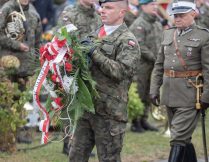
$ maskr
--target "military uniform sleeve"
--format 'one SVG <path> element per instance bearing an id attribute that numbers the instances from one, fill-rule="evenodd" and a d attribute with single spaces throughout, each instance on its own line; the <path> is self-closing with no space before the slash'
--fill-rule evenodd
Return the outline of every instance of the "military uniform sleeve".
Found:
<path id="1" fill-rule="evenodd" d="M 42 25 L 39 17 L 37 20 L 37 27 L 35 31 L 35 49 L 39 49 L 41 44 L 41 40 L 42 30 Z"/>
<path id="2" fill-rule="evenodd" d="M 137 39 L 138 42 L 140 46 L 141 52 L 141 57 L 146 60 L 150 61 L 155 62 L 156 59 L 155 56 L 151 50 L 145 45 L 146 31 L 145 27 L 141 24 L 135 23 L 138 21 L 135 21 L 130 27 L 131 32 L 134 34 Z"/>
<path id="3" fill-rule="evenodd" d="M 0 46 L 5 47 L 3 48 L 8 48 L 16 50 L 19 50 L 20 46 L 20 42 L 15 40 L 13 40 L 7 37 L 5 31 L 6 23 L 6 19 L 10 12 L 10 8 L 5 6 L 6 7 L 1 8 L 0 11 L 0 36 L 1 34 L 0 41 Z"/>
<path id="4" fill-rule="evenodd" d="M 203 93 L 201 99 L 201 101 L 208 103 L 209 103 L 209 38 L 206 43 L 203 46 L 201 50 L 201 59 L 202 69 L 204 80 Z M 208 33 L 208 38 L 209 36 L 209 31 Z"/>
<path id="5" fill-rule="evenodd" d="M 159 54 L 158 54 L 152 74 L 151 81 L 150 90 L 150 94 L 152 94 L 159 95 L 160 93 L 160 88 L 163 82 L 164 65 L 164 55 L 163 48 L 164 48 L 162 45 L 159 51 Z"/>
<path id="6" fill-rule="evenodd" d="M 118 46 L 117 50 L 116 48 L 117 54 L 115 60 L 111 59 L 103 54 L 98 48 L 95 50 L 92 57 L 93 63 L 97 65 L 104 74 L 115 80 L 120 81 L 127 77 L 132 77 L 134 74 L 136 69 L 137 63 L 140 57 L 140 49 L 136 40 L 128 39 L 124 40 L 122 40 L 122 43 Z M 130 40 L 133 44 L 131 46 L 129 43 Z"/>
<path id="7" fill-rule="evenodd" d="M 67 6 L 67 8 L 66 6 L 60 15 L 59 20 L 58 18 L 58 23 L 57 24 L 61 26 L 68 25 L 66 24 L 73 23 L 74 25 L 74 21 L 72 21 L 73 19 L 73 15 L 71 11 L 73 10 L 72 6 Z"/>

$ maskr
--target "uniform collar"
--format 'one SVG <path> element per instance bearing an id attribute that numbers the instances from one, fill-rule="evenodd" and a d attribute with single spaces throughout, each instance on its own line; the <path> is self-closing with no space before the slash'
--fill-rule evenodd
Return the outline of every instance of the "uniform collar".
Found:
<path id="1" fill-rule="evenodd" d="M 146 13 L 142 11 L 142 13 L 141 13 L 143 18 L 147 21 L 151 23 L 154 23 L 156 21 L 157 17 Z"/>
<path id="2" fill-rule="evenodd" d="M 177 30 L 178 35 L 181 36 L 182 36 L 192 31 L 196 25 L 194 21 L 194 23 L 192 25 L 182 30 L 178 29 Z"/>

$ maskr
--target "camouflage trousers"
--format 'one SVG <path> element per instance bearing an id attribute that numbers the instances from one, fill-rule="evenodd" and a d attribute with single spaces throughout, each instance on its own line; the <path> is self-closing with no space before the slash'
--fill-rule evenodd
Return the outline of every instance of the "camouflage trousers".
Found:
<path id="1" fill-rule="evenodd" d="M 200 115 L 200 112 L 193 107 L 167 107 L 168 121 L 171 133 L 171 137 L 170 144 L 172 145 L 176 144 L 184 146 L 189 143 L 191 142 L 192 135 L 197 125 L 198 120 Z"/>
<path id="2" fill-rule="evenodd" d="M 125 132 L 125 129 L 126 123 L 119 122 L 112 119 L 108 119 L 101 116 L 97 114 L 85 113 L 83 118 L 79 120 L 74 136 L 72 140 L 70 152 L 69 157 L 69 161 L 72 162 L 88 162 L 88 160 L 94 146 L 96 145 L 99 162 L 121 162 L 121 159 L 120 154 L 122 149 L 122 145 Z"/>

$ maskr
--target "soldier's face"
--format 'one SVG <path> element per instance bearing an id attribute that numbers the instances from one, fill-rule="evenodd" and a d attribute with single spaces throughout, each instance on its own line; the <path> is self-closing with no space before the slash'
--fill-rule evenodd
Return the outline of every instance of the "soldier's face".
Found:
<path id="1" fill-rule="evenodd" d="M 109 25 L 118 25 L 122 23 L 123 21 L 124 16 L 126 12 L 126 11 L 125 7 L 120 6 L 124 4 L 119 4 L 123 2 L 120 1 L 118 2 L 110 2 L 102 3 L 101 6 L 100 14 L 102 22 L 104 23 L 102 24 Z"/>
<path id="2" fill-rule="evenodd" d="M 29 0 L 19 0 L 21 5 L 25 6 L 29 4 Z"/>
<path id="3" fill-rule="evenodd" d="M 148 14 L 155 15 L 157 14 L 157 9 L 158 7 L 156 2 L 152 2 L 145 5 L 142 5 L 141 7 L 144 12 Z"/>
<path id="4" fill-rule="evenodd" d="M 182 29 L 184 29 L 188 27 L 193 24 L 194 20 L 196 14 L 195 11 L 191 11 L 187 13 L 174 14 L 174 22 L 177 28 Z"/>

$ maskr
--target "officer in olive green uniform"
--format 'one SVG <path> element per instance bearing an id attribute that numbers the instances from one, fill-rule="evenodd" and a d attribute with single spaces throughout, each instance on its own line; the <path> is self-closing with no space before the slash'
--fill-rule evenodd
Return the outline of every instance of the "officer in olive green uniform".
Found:
<path id="1" fill-rule="evenodd" d="M 127 9 L 127 1 L 123 0 L 104 0 L 100 2 L 102 7 L 100 12 L 102 21 L 104 24 L 100 29 L 90 34 L 88 38 L 93 41 L 99 41 L 99 45 L 93 46 L 89 53 L 89 57 L 91 58 L 92 62 L 91 70 L 93 78 L 97 83 L 96 87 L 100 97 L 94 100 L 95 114 L 86 112 L 79 121 L 72 142 L 72 147 L 70 151 L 70 162 L 87 162 L 94 145 L 96 145 L 98 156 L 100 162 L 121 162 L 120 154 L 122 149 L 123 139 L 125 132 L 126 124 L 128 120 L 127 115 L 128 90 L 132 81 L 135 69 L 140 56 L 139 46 L 135 37 L 128 29 L 123 20 Z"/>
<path id="2" fill-rule="evenodd" d="M 201 97 L 201 105 L 203 109 L 207 108 L 209 105 L 209 53 L 208 55 L 209 47 L 209 33 L 208 29 L 203 28 L 195 24 L 194 19 L 196 14 L 195 11 L 196 7 L 194 2 L 184 1 L 179 1 L 172 4 L 172 13 L 174 16 L 174 20 L 176 27 L 166 30 L 163 35 L 164 36 L 153 72 L 153 76 L 151 82 L 150 97 L 154 105 L 158 105 L 159 101 L 160 88 L 162 84 L 162 91 L 160 104 L 166 105 L 167 109 L 169 123 L 171 134 L 171 141 L 170 139 L 171 149 L 169 158 L 169 162 L 178 162 L 182 161 L 187 162 L 197 162 L 194 147 L 191 142 L 192 135 L 197 124 L 199 115 L 199 111 L 195 108 L 196 98 L 196 88 L 190 83 L 195 81 L 197 75 L 202 72 L 204 79 L 203 93 Z"/>
<path id="3" fill-rule="evenodd" d="M 98 14 L 95 11 L 93 7 L 93 4 L 91 0 L 82 0 L 82 3 L 80 2 L 81 0 L 79 0 L 73 8 L 71 5 L 70 5 L 65 8 L 60 17 L 58 22 L 58 26 L 61 25 L 61 26 L 66 25 L 70 23 L 74 24 L 78 29 L 80 38 L 83 38 L 89 33 L 96 30 L 101 24 L 101 21 Z M 86 4 L 83 4 L 84 3 Z"/>
<path id="4" fill-rule="evenodd" d="M 199 14 L 197 18 L 196 23 L 201 26 L 209 29 L 209 2 L 208 2 L 205 0 L 205 3 L 202 4 L 198 10 L 199 10 Z"/>
<path id="5" fill-rule="evenodd" d="M 79 0 L 73 8 L 71 5 L 70 5 L 65 8 L 61 15 L 59 19 L 58 26 L 61 25 L 61 26 L 66 25 L 70 23 L 74 24 L 78 29 L 80 39 L 82 39 L 86 36 L 93 31 L 95 31 L 101 25 L 101 21 L 98 14 L 95 11 L 93 7 L 93 4 L 91 0 Z M 69 137 L 67 137 L 64 139 L 63 152 L 64 154 L 68 154 L 69 152 Z M 63 117 L 66 115 L 67 118 L 67 113 L 63 112 Z M 68 125 L 70 123 L 64 123 L 64 125 Z"/>
<path id="6" fill-rule="evenodd" d="M 161 24 L 157 20 L 156 14 L 157 10 L 157 3 L 152 0 L 140 0 L 140 3 L 142 11 L 141 11 L 140 15 L 134 22 L 130 27 L 130 29 L 132 32 L 136 37 L 139 43 L 141 50 L 141 59 L 137 66 L 138 70 L 137 71 L 136 78 L 138 86 L 138 92 L 141 99 L 145 107 L 144 110 L 144 114 L 140 117 L 138 119 L 134 119 L 132 122 L 131 130 L 135 132 L 142 132 L 145 130 L 157 131 L 158 129 L 147 122 L 150 107 L 151 105 L 149 97 L 149 93 L 150 83 L 151 73 L 154 67 L 154 63 L 157 57 L 157 53 L 160 47 L 160 43 L 162 39 L 163 28 Z"/>
<path id="7" fill-rule="evenodd" d="M 0 10 L 0 17 L 1 15 L 0 24 L 0 58 L 3 56 L 8 55 L 12 55 L 16 57 L 20 60 L 21 63 L 15 74 L 13 74 L 15 80 L 20 77 L 25 79 L 27 76 L 32 75 L 34 74 L 35 66 L 36 66 L 33 59 L 33 54 L 36 52 L 34 51 L 39 49 L 41 34 L 41 25 L 39 16 L 32 5 L 28 3 L 29 4 L 23 5 L 22 4 L 23 13 L 21 13 L 21 10 L 17 0 L 11 0 L 6 3 L 3 6 Z M 16 11 L 24 17 L 26 18 L 26 21 L 22 21 L 24 20 L 20 18 L 13 18 L 17 16 L 14 11 Z M 23 28 L 24 32 L 23 33 L 18 35 Z M 18 38 L 14 38 L 16 32 L 18 36 L 16 37 Z M 13 16 L 9 16 L 10 14 L 15 15 Z M 19 22 L 22 22 L 22 29 L 21 27 L 21 23 Z M 7 30 L 7 35 L 5 31 L 5 30 Z"/>

